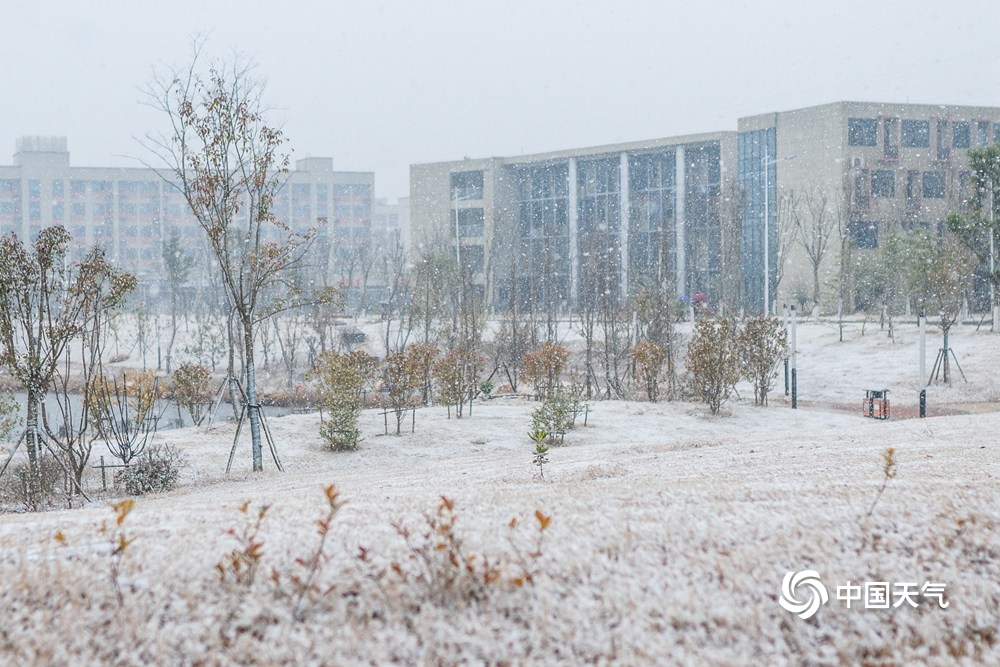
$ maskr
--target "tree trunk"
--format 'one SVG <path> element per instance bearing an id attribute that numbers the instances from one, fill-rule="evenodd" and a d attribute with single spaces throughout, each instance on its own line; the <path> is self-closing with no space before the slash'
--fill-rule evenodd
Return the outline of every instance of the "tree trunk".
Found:
<path id="1" fill-rule="evenodd" d="M 951 379 L 949 359 L 949 330 L 947 327 L 943 327 L 943 335 L 942 362 L 944 381 L 946 385 L 951 386 Z"/>
<path id="2" fill-rule="evenodd" d="M 250 424 L 253 462 L 253 471 L 262 471 L 262 453 L 260 415 L 260 408 L 257 397 L 254 359 L 252 323 L 249 317 L 243 316 L 242 320 L 245 356 L 247 407 L 247 412 Z"/>
<path id="3" fill-rule="evenodd" d="M 234 419 L 239 420 L 239 411 L 236 390 L 235 353 L 235 343 L 233 329 L 233 311 L 231 311 L 227 321 L 228 347 L 228 373 L 227 378 L 228 390 L 232 411 L 233 409 Z M 213 362 L 213 371 L 214 369 L 214 360 Z"/>
<path id="4" fill-rule="evenodd" d="M 172 353 L 176 339 L 178 329 L 177 314 L 176 289 L 171 289 L 171 333 L 167 349 L 166 358 L 166 371 L 168 375 L 172 373 Z"/>
<path id="5" fill-rule="evenodd" d="M 29 459 L 29 466 L 32 473 L 38 469 L 39 461 L 40 443 L 38 442 L 39 426 L 39 406 L 41 397 L 37 394 L 37 390 L 30 385 L 27 389 L 26 422 L 25 440 Z"/>

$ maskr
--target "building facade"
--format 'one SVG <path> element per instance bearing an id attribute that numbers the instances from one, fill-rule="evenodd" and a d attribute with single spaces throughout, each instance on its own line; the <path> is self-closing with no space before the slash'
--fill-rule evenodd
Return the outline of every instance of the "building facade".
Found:
<path id="1" fill-rule="evenodd" d="M 151 168 L 103 168 L 71 166 L 66 137 L 24 137 L 18 140 L 12 166 L 0 166 L 0 234 L 16 233 L 23 241 L 31 241 L 44 226 L 64 225 L 72 236 L 71 259 L 79 259 L 89 246 L 99 242 L 107 248 L 109 260 L 121 268 L 137 275 L 144 290 L 154 294 L 163 288 L 162 243 L 175 233 L 180 236 L 186 249 L 198 258 L 193 284 L 202 279 L 212 263 L 203 240 L 204 235 L 179 191 Z M 312 279 L 319 284 L 337 284 L 337 267 L 359 246 L 371 238 L 374 200 L 374 175 L 370 172 L 335 172 L 331 158 L 306 158 L 297 161 L 274 204 L 273 214 L 297 233 L 315 228 L 318 236 L 308 256 Z"/>
<path id="2" fill-rule="evenodd" d="M 734 168 L 736 133 L 716 133 L 534 155 L 416 165 L 411 166 L 411 242 L 414 255 L 446 247 L 497 311 L 524 305 L 570 311 L 595 298 L 622 298 L 650 282 L 668 286 L 679 295 L 723 292 L 722 181 Z"/>
<path id="3" fill-rule="evenodd" d="M 725 132 L 515 157 L 411 165 L 411 232 L 414 254 L 445 248 L 467 269 L 498 311 L 513 302 L 574 310 L 595 291 L 625 296 L 652 282 L 670 288 L 682 301 L 699 295 L 723 310 L 776 311 L 779 303 L 798 303 L 805 307 L 853 309 L 838 284 L 842 248 L 865 252 L 877 249 L 891 229 L 938 229 L 948 213 L 967 210 L 972 187 L 965 150 L 1000 141 L 1000 109 L 989 107 L 841 102 L 738 119 L 736 132 Z"/>
<path id="4" fill-rule="evenodd" d="M 758 311 L 763 308 L 763 229 L 768 228 L 770 252 L 769 309 L 782 302 L 811 306 L 818 300 L 820 309 L 831 311 L 841 308 L 851 311 L 863 300 L 864 294 L 845 294 L 839 287 L 841 248 L 860 254 L 880 249 L 891 230 L 939 230 L 949 212 L 967 212 L 972 191 L 966 150 L 1000 142 L 1000 108 L 939 105 L 839 102 L 833 104 L 738 119 L 740 191 L 744 193 L 742 265 L 747 310 Z M 765 197 L 768 201 L 768 224 L 764 224 Z M 828 234 L 824 248 L 821 243 L 823 234 Z"/>

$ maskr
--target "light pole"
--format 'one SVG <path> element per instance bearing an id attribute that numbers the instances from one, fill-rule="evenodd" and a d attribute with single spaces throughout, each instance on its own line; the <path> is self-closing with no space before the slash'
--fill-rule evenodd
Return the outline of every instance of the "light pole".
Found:
<path id="1" fill-rule="evenodd" d="M 995 220 L 995 194 L 996 184 L 991 181 L 990 200 L 989 223 L 989 267 L 990 275 L 989 280 L 991 313 L 992 317 L 991 330 L 996 333 L 1000 324 L 998 321 L 998 309 L 996 298 L 994 282 L 995 268 L 995 232 L 994 228 Z"/>
<path id="2" fill-rule="evenodd" d="M 769 286 L 769 231 L 770 227 L 769 218 L 769 167 L 783 160 L 794 159 L 797 155 L 793 154 L 778 158 L 771 159 L 767 152 L 767 148 L 765 144 L 765 152 L 761 162 L 764 173 L 764 210 L 763 233 L 763 273 L 764 277 L 763 286 L 764 316 L 770 315 Z"/>

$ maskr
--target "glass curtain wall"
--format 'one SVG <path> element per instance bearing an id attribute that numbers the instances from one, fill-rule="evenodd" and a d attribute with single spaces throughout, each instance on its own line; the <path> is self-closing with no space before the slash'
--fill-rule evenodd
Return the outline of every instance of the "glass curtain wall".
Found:
<path id="1" fill-rule="evenodd" d="M 775 128 L 767 128 L 762 130 L 740 133 L 738 137 L 738 183 L 742 198 L 742 213 L 741 261 L 743 269 L 745 305 L 748 312 L 763 312 L 764 308 L 764 198 L 765 180 L 768 186 L 768 261 L 770 304 L 774 303 L 777 257 L 776 248 L 777 238 L 776 165 L 772 163 L 765 166 L 765 162 L 773 162 L 776 154 Z"/>
<path id="2" fill-rule="evenodd" d="M 609 298 L 617 302 L 621 294 L 621 226 L 620 157 L 614 157 L 578 161 L 577 167 L 578 229 L 578 251 L 580 270 L 579 300 L 582 305 L 593 299 Z"/>
<path id="3" fill-rule="evenodd" d="M 639 286 L 650 283 L 667 287 L 678 294 L 675 283 L 676 269 L 676 155 L 674 149 L 655 153 L 634 155 L 629 157 L 629 260 L 630 292 L 634 293 Z"/>
<path id="4" fill-rule="evenodd" d="M 692 296 L 701 293 L 708 296 L 708 304 L 716 303 L 721 292 L 720 286 L 722 261 L 721 248 L 721 234 L 719 206 L 721 190 L 720 149 L 718 143 L 698 146 L 687 146 L 685 153 L 685 257 L 687 262 L 686 273 L 688 282 L 685 293 Z"/>
<path id="5" fill-rule="evenodd" d="M 519 306 L 530 310 L 553 313 L 566 307 L 570 294 L 569 235 L 568 203 L 569 199 L 568 164 L 562 163 L 522 168 L 516 171 L 518 217 L 517 240 L 517 252 L 511 276 Z"/>

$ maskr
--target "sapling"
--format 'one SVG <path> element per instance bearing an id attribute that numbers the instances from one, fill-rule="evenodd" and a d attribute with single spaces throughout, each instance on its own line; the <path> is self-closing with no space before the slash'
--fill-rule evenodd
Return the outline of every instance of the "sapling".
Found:
<path id="1" fill-rule="evenodd" d="M 270 506 L 265 504 L 258 509 L 255 520 L 250 520 L 238 534 L 235 528 L 225 531 L 237 541 L 238 546 L 216 564 L 216 569 L 220 575 L 220 579 L 224 582 L 231 577 L 235 584 L 248 587 L 252 585 L 263 554 L 263 540 L 259 536 L 261 528 Z M 251 516 L 250 509 L 250 501 L 246 501 L 239 507 L 239 511 L 246 516 Z"/>
<path id="2" fill-rule="evenodd" d="M 882 455 L 883 461 L 883 478 L 882 483 L 874 500 L 866 516 L 866 521 L 870 519 L 889 481 L 895 477 L 897 473 L 896 467 L 895 448 L 890 447 L 885 450 Z"/>
<path id="3" fill-rule="evenodd" d="M 533 464 L 539 468 L 539 475 L 544 480 L 543 465 L 548 463 L 547 454 L 550 448 L 546 444 L 549 434 L 545 429 L 539 428 L 532 432 L 529 432 L 529 436 L 535 444 L 535 449 L 533 457 Z"/>
<path id="4" fill-rule="evenodd" d="M 100 531 L 106 534 L 110 532 L 109 539 L 111 550 L 111 561 L 110 566 L 111 578 L 119 606 L 123 606 L 123 597 L 120 585 L 120 573 L 122 561 L 127 549 L 134 539 L 127 538 L 122 526 L 127 516 L 134 506 L 134 499 L 128 498 L 111 506 L 115 514 L 115 523 L 113 528 L 109 528 L 106 524 L 102 523 Z M 57 534 L 57 538 L 62 543 L 61 534 Z"/>
<path id="5" fill-rule="evenodd" d="M 334 518 L 344 503 L 334 484 L 326 486 L 324 491 L 327 504 L 327 510 L 323 517 L 316 521 L 319 542 L 313 551 L 307 557 L 297 558 L 295 562 L 304 569 L 304 575 L 292 575 L 291 580 L 293 587 L 294 604 L 292 613 L 294 618 L 301 621 L 303 617 L 303 605 L 306 597 L 313 588 L 315 581 L 323 566 L 329 559 L 329 555 L 326 551 L 328 535 Z"/>

